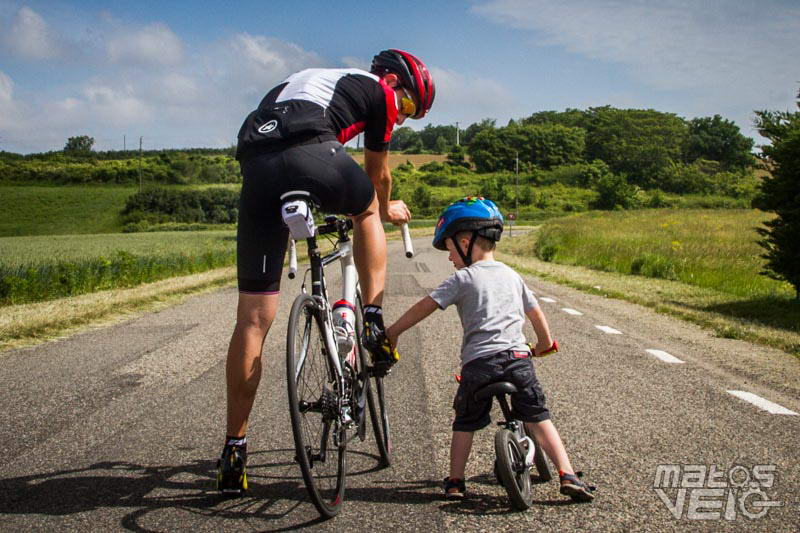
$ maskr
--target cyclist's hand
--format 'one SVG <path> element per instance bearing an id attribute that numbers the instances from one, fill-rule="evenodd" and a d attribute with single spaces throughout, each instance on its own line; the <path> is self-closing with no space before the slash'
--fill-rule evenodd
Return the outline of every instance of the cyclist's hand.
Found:
<path id="1" fill-rule="evenodd" d="M 400 225 L 408 222 L 411 218 L 411 213 L 403 200 L 390 201 L 386 209 L 381 211 L 381 217 L 384 221 L 389 222 L 395 225 Z"/>

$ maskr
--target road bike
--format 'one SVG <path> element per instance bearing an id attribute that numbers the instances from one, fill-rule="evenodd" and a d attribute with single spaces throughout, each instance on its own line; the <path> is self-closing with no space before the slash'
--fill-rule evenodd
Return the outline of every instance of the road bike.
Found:
<path id="1" fill-rule="evenodd" d="M 313 215 L 317 206 L 308 192 L 292 191 L 281 196 L 283 218 L 290 230 L 289 263 L 289 277 L 294 278 L 297 272 L 296 240 L 305 239 L 308 249 L 309 266 L 304 276 L 300 294 L 295 299 L 290 312 L 287 335 L 287 381 L 291 420 L 296 452 L 295 459 L 299 464 L 311 500 L 323 517 L 333 517 L 340 512 L 344 498 L 347 444 L 355 438 L 366 439 L 366 414 L 368 410 L 382 466 L 388 466 L 391 461 L 392 443 L 383 378 L 386 372 L 375 372 L 361 341 L 363 322 L 362 302 L 353 258 L 352 243 L 349 235 L 353 227 L 352 219 L 328 215 L 321 226 L 316 226 Z M 331 305 L 325 277 L 325 268 L 338 261 L 341 266 L 342 293 L 340 300 Z M 329 236 L 334 249 L 324 257 L 317 243 L 317 236 Z M 414 256 L 408 227 L 404 224 L 402 231 L 407 258 Z M 307 289 L 307 279 L 310 273 L 311 293 Z"/>
<path id="2" fill-rule="evenodd" d="M 537 444 L 533 435 L 528 433 L 523 422 L 514 418 L 508 405 L 507 396 L 517 392 L 516 386 L 509 382 L 502 381 L 489 384 L 481 388 L 474 393 L 475 400 L 479 402 L 494 397 L 497 401 L 504 415 L 504 420 L 496 424 L 500 427 L 495 434 L 494 440 L 496 457 L 494 468 L 495 476 L 505 489 L 514 508 L 518 510 L 525 510 L 530 507 L 532 499 L 532 491 L 530 470 L 535 464 L 538 474 L 538 482 L 550 481 L 551 476 L 544 452 Z"/>

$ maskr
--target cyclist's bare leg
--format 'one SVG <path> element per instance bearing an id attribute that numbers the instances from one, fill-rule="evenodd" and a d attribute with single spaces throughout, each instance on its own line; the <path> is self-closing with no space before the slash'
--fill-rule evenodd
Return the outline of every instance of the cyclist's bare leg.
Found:
<path id="1" fill-rule="evenodd" d="M 536 440 L 543 449 L 546 454 L 555 465 L 558 470 L 570 474 L 574 473 L 573 469 L 562 441 L 559 434 L 551 420 L 544 421 L 535 423 L 525 422 L 526 427 L 535 436 Z"/>
<path id="2" fill-rule="evenodd" d="M 227 400 L 227 436 L 242 436 L 246 433 L 248 419 L 261 377 L 261 354 L 264 340 L 275 317 L 279 301 L 279 294 L 246 294 L 240 293 L 237 311 L 237 322 L 230 343 L 226 364 Z"/>
<path id="3" fill-rule="evenodd" d="M 450 456 L 450 466 L 449 477 L 452 479 L 465 479 L 465 467 L 470 453 L 473 440 L 473 432 L 454 431 L 452 436 Z"/>
<path id="4" fill-rule="evenodd" d="M 360 214 L 352 217 L 354 224 L 354 260 L 359 276 L 359 281 L 364 305 L 372 304 L 380 306 L 382 302 L 386 277 L 387 249 L 385 235 L 379 212 L 379 202 L 376 194 L 367 210 Z"/>

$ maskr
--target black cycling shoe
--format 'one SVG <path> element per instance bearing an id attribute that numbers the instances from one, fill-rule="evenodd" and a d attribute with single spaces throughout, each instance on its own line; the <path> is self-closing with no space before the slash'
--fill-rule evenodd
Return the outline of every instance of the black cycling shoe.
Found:
<path id="1" fill-rule="evenodd" d="M 393 348 L 386 337 L 382 327 L 378 323 L 365 320 L 364 329 L 362 336 L 362 344 L 370 354 L 373 365 L 372 372 L 375 375 L 381 377 L 386 375 L 394 364 L 399 360 L 399 355 L 396 349 Z"/>
<path id="2" fill-rule="evenodd" d="M 246 465 L 246 452 L 241 448 L 237 446 L 226 446 L 217 464 L 217 490 L 226 495 L 236 496 L 241 495 L 247 490 Z"/>
<path id="3" fill-rule="evenodd" d="M 573 501 L 580 502 L 587 502 L 592 501 L 595 497 L 594 493 L 597 488 L 578 479 L 584 475 L 581 471 L 574 474 L 567 474 L 559 471 L 560 482 L 561 480 L 560 494 L 569 496 Z"/>

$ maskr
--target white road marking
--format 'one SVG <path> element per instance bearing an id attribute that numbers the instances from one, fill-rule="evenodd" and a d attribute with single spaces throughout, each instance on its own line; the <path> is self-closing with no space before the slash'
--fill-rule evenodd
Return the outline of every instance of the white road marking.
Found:
<path id="1" fill-rule="evenodd" d="M 608 326 L 596 325 L 595 327 L 600 330 L 606 333 L 611 334 L 621 334 L 621 332 L 613 328 Z"/>
<path id="2" fill-rule="evenodd" d="M 755 405 L 761 409 L 773 414 L 792 415 L 797 416 L 797 413 L 777 404 L 769 401 L 755 394 L 743 391 L 731 390 L 727 390 L 730 394 Z"/>
<path id="3" fill-rule="evenodd" d="M 569 308 L 562 308 L 562 312 L 563 311 L 571 315 L 580 316 L 584 314 L 576 310 Z"/>
<path id="4" fill-rule="evenodd" d="M 686 361 L 681 360 L 666 352 L 661 350 L 651 349 L 646 349 L 646 352 L 656 357 L 662 361 L 666 363 L 677 364 L 682 364 Z"/>
<path id="5" fill-rule="evenodd" d="M 539 299 L 542 301 L 549 303 L 555 303 L 556 301 L 555 299 L 547 297 L 540 297 Z"/>

